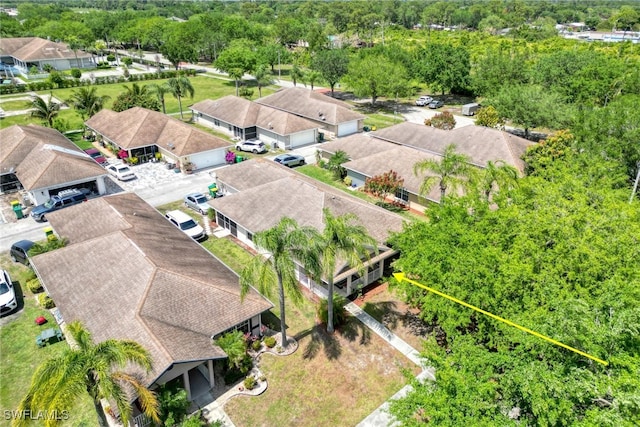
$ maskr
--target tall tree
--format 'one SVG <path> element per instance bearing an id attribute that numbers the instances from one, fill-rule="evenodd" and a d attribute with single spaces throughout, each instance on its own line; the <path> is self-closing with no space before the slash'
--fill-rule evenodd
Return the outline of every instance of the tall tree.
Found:
<path id="1" fill-rule="evenodd" d="M 454 92 L 465 90 L 470 86 L 470 63 L 469 52 L 463 47 L 457 47 L 447 44 L 433 43 L 427 45 L 425 48 L 417 52 L 417 56 L 414 64 L 414 75 L 426 83 L 435 90 L 439 90 L 444 94 L 447 92 Z"/>
<path id="2" fill-rule="evenodd" d="M 465 185 L 468 181 L 470 175 L 473 174 L 472 166 L 468 163 L 470 159 L 465 155 L 456 152 L 454 143 L 446 147 L 441 159 L 426 159 L 416 163 L 414 166 L 414 173 L 417 177 L 420 174 L 427 172 L 420 187 L 420 193 L 426 196 L 437 183 L 440 190 L 440 203 L 444 203 L 446 193 L 448 189 L 455 189 Z"/>
<path id="3" fill-rule="evenodd" d="M 310 90 L 314 90 L 314 87 L 315 83 L 319 81 L 321 77 L 321 75 L 318 71 L 314 70 L 309 70 L 305 75 L 303 81 L 306 85 L 307 82 L 310 86 Z"/>
<path id="4" fill-rule="evenodd" d="M 179 104 L 180 113 L 181 119 L 183 119 L 182 98 L 188 96 L 193 99 L 194 93 L 194 89 L 189 79 L 184 76 L 179 76 L 181 77 L 171 78 L 167 81 L 167 85 L 172 95 L 178 100 Z"/>
<path id="5" fill-rule="evenodd" d="M 309 243 L 318 241 L 318 232 L 314 227 L 300 227 L 294 219 L 284 217 L 273 227 L 255 234 L 253 240 L 257 248 L 264 253 L 255 257 L 252 261 L 240 274 L 241 296 L 246 295 L 252 286 L 256 285 L 259 291 L 268 296 L 273 294 L 274 287 L 278 292 L 280 315 L 280 325 L 283 348 L 287 345 L 285 309 L 285 294 L 296 303 L 300 301 L 302 297 L 301 291 L 295 275 L 297 261 L 309 272 L 311 277 L 320 277 L 322 268 L 319 249 Z"/>
<path id="6" fill-rule="evenodd" d="M 378 250 L 376 242 L 363 225 L 357 223 L 358 219 L 356 215 L 350 213 L 335 217 L 328 208 L 323 208 L 323 215 L 324 229 L 321 235 L 318 246 L 322 252 L 322 263 L 324 276 L 327 280 L 328 288 L 327 306 L 328 310 L 327 323 L 327 332 L 334 333 L 333 316 L 333 306 L 334 278 L 338 261 L 348 267 L 355 268 L 360 271 L 361 276 L 366 274 L 365 261 L 369 259 L 372 253 L 377 254 Z"/>
<path id="7" fill-rule="evenodd" d="M 36 95 L 32 96 L 31 100 L 28 104 L 28 106 L 31 110 L 31 117 L 42 119 L 47 127 L 53 127 L 53 121 L 58 116 L 60 109 L 60 104 L 54 101 L 54 99 L 51 91 L 50 94 L 48 101 L 47 101 L 42 97 Z"/>
<path id="8" fill-rule="evenodd" d="M 181 62 L 196 62 L 198 58 L 197 44 L 199 37 L 197 25 L 189 22 L 175 24 L 167 30 L 167 35 L 163 43 L 160 47 L 160 51 L 172 64 L 178 71 Z"/>
<path id="9" fill-rule="evenodd" d="M 238 96 L 239 90 L 239 82 L 245 73 L 249 73 L 254 71 L 257 63 L 257 56 L 250 44 L 245 40 L 234 40 L 218 57 L 214 65 L 222 71 L 227 73 L 235 80 L 236 88 L 236 96 Z"/>
<path id="10" fill-rule="evenodd" d="M 83 121 L 87 118 L 90 118 L 102 109 L 104 104 L 111 98 L 107 95 L 98 96 L 96 87 L 81 87 L 76 90 L 72 90 L 71 97 L 66 101 L 71 104 L 81 117 Z"/>
<path id="11" fill-rule="evenodd" d="M 273 79 L 271 78 L 271 74 L 267 68 L 265 64 L 261 64 L 256 67 L 256 71 L 254 72 L 254 76 L 259 92 L 259 97 L 262 97 L 261 89 L 266 86 L 273 84 Z"/>
<path id="12" fill-rule="evenodd" d="M 401 64 L 393 62 L 382 55 L 367 55 L 363 57 L 353 60 L 349 63 L 348 72 L 344 77 L 346 85 L 353 90 L 357 97 L 371 97 L 373 106 L 379 96 L 385 96 L 391 98 L 408 94 L 410 87 L 409 81 L 405 67 Z"/>
<path id="13" fill-rule="evenodd" d="M 489 160 L 486 166 L 479 174 L 479 188 L 488 203 L 491 196 L 491 193 L 497 190 L 506 192 L 512 189 L 517 185 L 519 174 L 518 170 L 514 167 L 505 163 L 504 161 L 500 160 L 494 162 Z"/>
<path id="14" fill-rule="evenodd" d="M 140 107 L 156 111 L 160 111 L 160 103 L 152 94 L 149 90 L 149 85 L 144 85 L 142 86 L 137 83 L 132 83 L 131 87 L 124 85 L 125 91 L 119 94 L 114 101 L 112 107 L 113 111 L 120 112 L 135 107 Z"/>
<path id="15" fill-rule="evenodd" d="M 135 341 L 112 339 L 95 344 L 89 332 L 79 321 L 68 324 L 68 330 L 76 345 L 67 349 L 61 354 L 46 361 L 37 368 L 33 375 L 29 389 L 19 405 L 18 410 L 23 411 L 30 410 L 33 414 L 43 410 L 49 413 L 66 411 L 76 402 L 79 397 L 88 392 L 93 400 L 101 427 L 108 425 L 100 400 L 104 398 L 114 401 L 119 411 L 122 422 L 126 425 L 132 414 L 128 390 L 134 390 L 145 414 L 158 423 L 158 403 L 153 392 L 149 391 L 136 376 L 121 370 L 132 365 L 150 372 L 152 367 L 152 360 L 148 351 Z M 26 425 L 27 419 L 14 419 L 13 426 Z M 48 420 L 45 425 L 55 425 L 56 420 Z"/>
<path id="16" fill-rule="evenodd" d="M 304 78 L 304 73 L 300 67 L 297 63 L 294 63 L 290 71 L 290 76 L 293 82 L 294 88 L 297 84 L 298 79 L 299 80 L 303 80 Z"/>
<path id="17" fill-rule="evenodd" d="M 150 92 L 156 96 L 162 107 L 163 114 L 166 114 L 166 110 L 165 97 L 166 95 L 171 93 L 171 89 L 166 82 L 162 84 L 152 84 L 148 85 Z"/>
<path id="18" fill-rule="evenodd" d="M 312 69 L 318 71 L 329 84 L 331 89 L 331 94 L 333 97 L 335 86 L 348 71 L 349 59 L 347 51 L 342 49 L 333 49 L 319 52 L 314 58 L 312 62 Z"/>

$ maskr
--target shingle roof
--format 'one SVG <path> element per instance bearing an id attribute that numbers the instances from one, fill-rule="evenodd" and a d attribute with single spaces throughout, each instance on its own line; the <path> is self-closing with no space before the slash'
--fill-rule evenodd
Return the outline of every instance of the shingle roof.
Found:
<path id="1" fill-rule="evenodd" d="M 363 120 L 365 116 L 352 110 L 348 104 L 325 95 L 303 88 L 294 87 L 282 89 L 266 97 L 256 100 L 257 103 L 270 106 L 277 109 L 311 119 L 316 121 L 321 120 L 323 116 L 325 122 L 332 125 L 359 120 Z"/>
<path id="2" fill-rule="evenodd" d="M 318 146 L 318 149 L 334 155 L 337 151 L 344 151 L 352 161 L 354 160 L 369 156 L 373 154 L 379 153 L 398 147 L 396 144 L 372 137 L 368 134 L 360 133 L 329 141 Z"/>
<path id="3" fill-rule="evenodd" d="M 77 54 L 77 58 L 88 58 L 92 56 L 84 51 L 79 50 L 75 52 L 69 48 L 67 44 L 54 42 L 36 37 L 25 37 L 23 38 L 0 38 L 0 55 L 5 56 L 11 56 L 25 62 L 30 62 L 42 60 L 65 59 L 75 59 Z"/>
<path id="4" fill-rule="evenodd" d="M 105 174 L 104 169 L 80 150 L 57 130 L 35 125 L 23 126 L 19 124 L 0 130 L 0 172 L 5 173 L 14 171 L 24 188 L 28 190 L 48 187 L 69 182 L 94 178 Z"/>
<path id="5" fill-rule="evenodd" d="M 292 171 L 286 168 L 273 168 L 271 162 L 255 161 L 246 161 L 216 170 L 216 176 L 218 181 L 223 182 L 238 191 L 242 191 L 272 182 L 292 175 Z"/>
<path id="6" fill-rule="evenodd" d="M 215 118 L 242 128 L 255 126 L 284 136 L 311 129 L 315 129 L 319 126 L 311 121 L 295 115 L 267 106 L 256 103 L 233 95 L 229 95 L 217 100 L 204 100 L 193 105 L 189 108 L 210 117 Z"/>
<path id="7" fill-rule="evenodd" d="M 376 138 L 434 153 L 443 154 L 445 147 L 451 144 L 455 144 L 457 152 L 469 156 L 472 164 L 481 167 L 485 167 L 488 161 L 502 160 L 506 163 L 519 169 L 522 174 L 525 164 L 520 158 L 525 152 L 527 147 L 535 143 L 500 130 L 479 126 L 466 126 L 446 131 L 414 123 L 405 122 L 377 131 L 371 134 Z"/>
<path id="8" fill-rule="evenodd" d="M 147 377 L 148 385 L 175 362 L 226 357 L 224 352 L 212 344 L 211 337 L 271 308 L 272 304 L 252 289 L 241 303 L 238 276 L 211 254 L 171 224 L 149 205 L 133 193 L 125 193 L 92 200 L 48 215 L 49 222 L 59 235 L 69 239 L 69 246 L 33 258 L 32 262 L 66 321 L 81 320 L 92 333 L 97 342 L 112 338 L 135 340 L 150 351 L 154 362 L 153 372 Z"/>
<path id="9" fill-rule="evenodd" d="M 170 142 L 175 147 L 171 150 L 178 156 L 184 156 L 220 148 L 231 147 L 231 143 L 164 114 L 139 107 L 135 107 L 118 113 L 108 110 L 102 110 L 84 123 L 89 127 L 124 149 L 155 145 L 167 147 Z"/>
<path id="10" fill-rule="evenodd" d="M 322 209 L 327 206 L 334 215 L 340 215 L 349 212 L 354 213 L 372 236 L 381 244 L 387 241 L 390 231 L 401 231 L 403 218 L 384 209 L 366 202 L 270 161 L 261 159 L 253 159 L 236 165 L 232 169 L 242 165 L 242 172 L 226 175 L 218 174 L 218 180 L 235 188 L 244 187 L 244 191 L 209 201 L 209 205 L 253 232 L 263 231 L 277 224 L 285 216 L 295 219 L 300 225 L 313 226 L 320 231 L 324 229 Z M 280 178 L 265 181 L 260 180 L 270 173 Z"/>

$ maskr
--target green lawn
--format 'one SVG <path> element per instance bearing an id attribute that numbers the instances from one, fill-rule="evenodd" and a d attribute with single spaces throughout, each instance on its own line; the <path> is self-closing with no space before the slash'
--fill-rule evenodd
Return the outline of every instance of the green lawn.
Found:
<path id="1" fill-rule="evenodd" d="M 56 321 L 48 310 L 43 309 L 36 304 L 34 295 L 26 288 L 26 280 L 33 276 L 31 270 L 21 264 L 12 263 L 7 252 L 0 255 L 0 267 L 8 271 L 14 283 L 17 295 L 24 295 L 24 298 L 18 297 L 19 301 L 24 300 L 24 309 L 14 318 L 2 318 L 0 330 L 0 383 L 0 408 L 7 410 L 15 409 L 23 396 L 27 392 L 33 372 L 40 363 L 63 352 L 68 346 L 66 342 L 59 342 L 39 349 L 35 342 L 35 338 L 44 328 L 56 326 Z M 75 406 L 69 408 L 70 419 L 62 424 L 75 426 L 82 425 L 88 426 L 97 425 L 97 418 L 95 414 L 93 404 L 87 393 Z M 49 321 L 41 327 L 34 323 L 34 319 L 42 315 Z M 4 416 L 0 418 L 0 426 L 9 426 L 10 422 Z"/>
<path id="2" fill-rule="evenodd" d="M 25 110 L 31 107 L 30 106 L 31 102 L 26 100 L 11 100 L 7 101 L 0 102 L 0 108 L 6 111 L 14 111 Z"/>
<path id="3" fill-rule="evenodd" d="M 364 125 L 370 127 L 370 128 L 374 126 L 378 129 L 389 127 L 404 121 L 403 116 L 399 114 L 395 115 L 391 114 L 372 113 L 374 114 L 368 114 L 366 119 L 364 121 Z"/>

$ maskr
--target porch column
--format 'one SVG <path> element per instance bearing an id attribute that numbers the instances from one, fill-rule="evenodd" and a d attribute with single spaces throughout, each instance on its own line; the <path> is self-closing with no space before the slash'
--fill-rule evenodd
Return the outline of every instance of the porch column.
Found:
<path id="1" fill-rule="evenodd" d="M 189 378 L 189 371 L 187 371 L 183 373 L 183 377 L 184 387 L 186 391 L 187 395 L 187 398 L 190 402 L 191 398 L 191 394 Z"/>
<path id="2" fill-rule="evenodd" d="M 347 278 L 347 295 L 351 295 L 352 291 L 351 289 L 352 275 L 349 275 Z"/>
<path id="3" fill-rule="evenodd" d="M 209 382 L 210 388 L 214 388 L 215 384 L 215 378 L 213 366 L 213 361 L 208 359 L 207 364 L 209 375 Z"/>

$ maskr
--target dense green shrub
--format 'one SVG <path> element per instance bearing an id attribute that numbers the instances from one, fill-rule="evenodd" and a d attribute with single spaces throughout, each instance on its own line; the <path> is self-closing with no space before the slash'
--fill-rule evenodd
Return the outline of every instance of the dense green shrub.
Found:
<path id="1" fill-rule="evenodd" d="M 273 348 L 276 344 L 276 340 L 275 338 L 271 336 L 268 336 L 264 338 L 264 341 L 265 345 L 269 348 Z"/>
<path id="2" fill-rule="evenodd" d="M 76 68 L 72 69 L 70 71 L 71 76 L 77 79 L 81 78 L 82 74 L 81 70 Z"/>
<path id="3" fill-rule="evenodd" d="M 164 424 L 164 426 L 171 426 L 178 425 L 179 422 L 183 420 L 187 413 L 190 403 L 187 397 L 186 391 L 174 382 L 170 382 L 160 386 L 156 392 L 157 397 L 160 407 L 160 417 Z"/>
<path id="4" fill-rule="evenodd" d="M 36 294 L 42 292 L 43 290 L 42 284 L 40 283 L 39 279 L 35 278 L 26 282 L 27 287 L 32 293 Z"/>
<path id="5" fill-rule="evenodd" d="M 109 54 L 107 57 L 107 61 L 112 62 L 113 62 L 117 59 L 116 58 L 114 54 Z"/>
<path id="6" fill-rule="evenodd" d="M 126 66 L 130 66 L 134 63 L 133 62 L 132 58 L 128 57 L 124 57 L 122 60 L 122 61 Z"/>
<path id="7" fill-rule="evenodd" d="M 248 390 L 249 390 L 253 389 L 256 385 L 256 381 L 254 377 L 252 376 L 248 376 L 250 377 L 245 378 L 244 383 L 244 387 Z"/>
<path id="8" fill-rule="evenodd" d="M 254 351 L 259 351 L 262 346 L 262 342 L 258 340 L 256 340 L 252 342 L 251 346 Z"/>
<path id="9" fill-rule="evenodd" d="M 42 293 L 37 296 L 37 299 L 40 306 L 46 309 L 50 309 L 55 307 L 55 303 L 54 302 L 47 294 L 43 293 Z"/>

